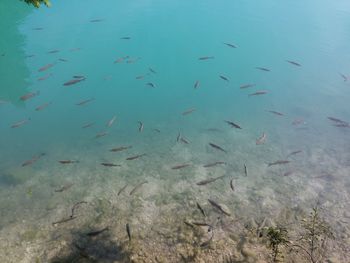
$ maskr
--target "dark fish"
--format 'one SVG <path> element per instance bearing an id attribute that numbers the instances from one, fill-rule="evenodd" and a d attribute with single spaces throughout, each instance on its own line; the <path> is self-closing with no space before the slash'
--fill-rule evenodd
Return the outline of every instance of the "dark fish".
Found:
<path id="1" fill-rule="evenodd" d="M 126 158 L 126 160 L 133 160 L 137 159 L 146 155 L 147 154 L 141 154 L 137 155 Z"/>
<path id="2" fill-rule="evenodd" d="M 117 152 L 126 150 L 132 148 L 132 146 L 122 146 L 118 147 L 110 149 L 111 152 Z"/>
<path id="3" fill-rule="evenodd" d="M 343 79 L 345 83 L 348 79 L 348 77 L 341 73 L 339 73 L 342 78 L 343 78 Z"/>
<path id="4" fill-rule="evenodd" d="M 63 185 L 63 186 L 59 188 L 54 190 L 54 192 L 62 192 L 69 189 L 73 186 L 73 183 L 68 183 L 70 184 Z"/>
<path id="5" fill-rule="evenodd" d="M 158 129 L 152 129 L 155 131 L 159 133 L 162 132 Z"/>
<path id="6" fill-rule="evenodd" d="M 267 72 L 271 71 L 270 70 L 270 69 L 262 67 L 256 67 L 256 69 Z"/>
<path id="7" fill-rule="evenodd" d="M 290 153 L 286 156 L 286 158 L 290 158 L 288 157 L 304 152 L 301 150 L 296 150 L 298 151 L 294 151 Z"/>
<path id="8" fill-rule="evenodd" d="M 76 203 L 72 206 L 71 212 L 71 216 L 70 216 L 71 218 L 74 217 L 76 209 L 82 204 L 87 204 L 87 202 L 85 201 L 81 201 Z"/>
<path id="9" fill-rule="evenodd" d="M 83 129 L 88 128 L 94 125 L 96 123 L 92 122 L 90 123 L 88 123 L 82 126 L 82 128 L 85 128 Z"/>
<path id="10" fill-rule="evenodd" d="M 217 128 L 208 128 L 204 130 L 207 130 L 205 131 L 214 132 L 221 132 L 223 131 Z"/>
<path id="11" fill-rule="evenodd" d="M 222 75 L 219 75 L 220 78 L 228 82 L 229 82 L 229 79 L 226 77 Z"/>
<path id="12" fill-rule="evenodd" d="M 129 195 L 131 195 L 136 191 L 144 184 L 148 183 L 147 179 L 146 181 L 144 181 L 135 186 L 130 192 Z"/>
<path id="13" fill-rule="evenodd" d="M 72 217 L 66 218 L 52 223 L 53 226 L 55 226 L 59 224 L 68 222 L 73 220 L 77 218 L 78 217 L 73 216 Z"/>
<path id="14" fill-rule="evenodd" d="M 336 123 L 343 124 L 347 124 L 347 122 L 337 118 L 331 117 L 326 117 L 331 121 L 332 121 Z"/>
<path id="15" fill-rule="evenodd" d="M 289 176 L 293 174 L 295 172 L 293 171 L 288 171 L 284 173 L 283 176 Z"/>
<path id="16" fill-rule="evenodd" d="M 234 190 L 233 177 L 230 181 L 230 187 L 233 192 Z"/>
<path id="17" fill-rule="evenodd" d="M 47 53 L 52 54 L 60 52 L 60 50 L 52 50 Z"/>
<path id="18" fill-rule="evenodd" d="M 122 37 L 119 39 L 126 40 L 130 40 L 132 38 L 130 37 Z"/>
<path id="19" fill-rule="evenodd" d="M 240 86 L 240 89 L 244 89 L 256 86 L 256 84 L 244 84 Z"/>
<path id="20" fill-rule="evenodd" d="M 129 225 L 127 222 L 126 226 L 126 230 L 129 240 L 130 242 L 131 240 L 131 230 Z"/>
<path id="21" fill-rule="evenodd" d="M 104 162 L 100 164 L 106 167 L 121 167 L 121 165 L 112 163 L 107 163 Z"/>
<path id="22" fill-rule="evenodd" d="M 270 163 L 268 163 L 268 167 L 276 165 L 287 164 L 291 162 L 287 160 L 277 160 L 277 161 Z"/>
<path id="23" fill-rule="evenodd" d="M 36 92 L 31 92 L 24 95 L 20 97 L 20 100 L 25 101 L 29 99 L 33 98 L 39 95 L 41 93 L 38 91 Z"/>
<path id="24" fill-rule="evenodd" d="M 97 134 L 96 133 L 95 139 L 97 139 L 105 136 L 109 134 L 108 132 L 101 132 Z"/>
<path id="25" fill-rule="evenodd" d="M 268 93 L 268 91 L 264 90 L 260 90 L 262 91 L 258 91 L 254 93 L 252 93 L 248 95 L 249 97 L 252 96 L 263 95 Z"/>
<path id="26" fill-rule="evenodd" d="M 192 109 L 189 109 L 183 112 L 182 115 L 184 115 L 184 116 L 192 113 L 197 110 L 194 108 L 190 108 Z"/>
<path id="27" fill-rule="evenodd" d="M 196 204 L 198 209 L 199 209 L 203 216 L 206 217 L 206 215 L 204 209 L 200 206 L 198 202 Z"/>
<path id="28" fill-rule="evenodd" d="M 11 125 L 11 128 L 16 128 L 20 127 L 28 122 L 29 122 L 30 118 L 24 120 L 22 120 L 15 123 Z"/>
<path id="29" fill-rule="evenodd" d="M 29 55 L 25 56 L 25 58 L 31 58 L 36 56 L 34 55 Z"/>
<path id="30" fill-rule="evenodd" d="M 80 102 L 79 102 L 75 105 L 80 106 L 81 106 L 86 104 L 95 100 L 94 98 L 89 98 L 91 99 L 84 100 Z"/>
<path id="31" fill-rule="evenodd" d="M 207 168 L 223 164 L 226 164 L 226 162 L 221 161 L 218 161 L 204 165 L 202 166 L 206 168 Z"/>
<path id="32" fill-rule="evenodd" d="M 248 176 L 248 173 L 246 164 L 244 164 L 244 172 L 245 176 Z"/>
<path id="33" fill-rule="evenodd" d="M 213 148 L 226 153 L 228 152 L 221 147 L 213 143 L 209 143 L 209 145 Z"/>
<path id="34" fill-rule="evenodd" d="M 261 137 L 259 137 L 256 141 L 256 145 L 260 145 L 265 143 L 267 138 L 267 136 L 263 131 L 263 135 L 262 133 Z"/>
<path id="35" fill-rule="evenodd" d="M 210 199 L 208 199 L 209 203 L 214 207 L 218 209 L 219 211 L 228 216 L 230 216 L 232 215 L 221 206 L 221 205 Z"/>
<path id="36" fill-rule="evenodd" d="M 81 75 L 74 75 L 73 78 L 77 79 L 81 79 L 86 77 L 82 75 Z"/>
<path id="37" fill-rule="evenodd" d="M 184 168 L 190 166 L 190 164 L 182 164 L 178 165 L 171 167 L 171 169 L 176 170 Z"/>
<path id="38" fill-rule="evenodd" d="M 139 80 L 144 78 L 144 75 L 140 75 L 138 76 L 134 77 Z"/>
<path id="39" fill-rule="evenodd" d="M 284 116 L 284 114 L 276 111 L 274 111 L 270 110 L 272 111 L 267 111 L 269 112 L 276 115 L 280 116 Z"/>
<path id="40" fill-rule="evenodd" d="M 334 126 L 342 128 L 350 128 L 350 124 L 348 123 L 340 123 L 338 124 L 334 124 Z"/>
<path id="41" fill-rule="evenodd" d="M 229 121 L 225 120 L 226 123 L 230 125 L 230 126 L 238 129 L 242 129 L 239 125 L 231 121 Z"/>
<path id="42" fill-rule="evenodd" d="M 205 179 L 207 180 L 203 180 L 195 184 L 199 185 L 199 186 L 208 184 L 216 181 L 224 177 L 225 176 L 218 176 L 220 177 Z"/>
<path id="43" fill-rule="evenodd" d="M 68 86 L 73 85 L 85 80 L 87 78 L 74 78 L 68 81 L 63 84 L 64 86 Z"/>
<path id="44" fill-rule="evenodd" d="M 158 73 L 153 69 L 150 67 L 149 66 L 149 71 L 154 74 Z"/>
<path id="45" fill-rule="evenodd" d="M 63 58 L 59 58 L 58 60 L 64 62 L 68 62 L 68 60 Z"/>
<path id="46" fill-rule="evenodd" d="M 89 21 L 93 23 L 97 22 L 101 22 L 104 20 L 102 19 L 94 19 L 92 20 Z"/>
<path id="47" fill-rule="evenodd" d="M 294 61 L 287 60 L 285 61 L 293 65 L 300 67 L 302 65 Z"/>
<path id="48" fill-rule="evenodd" d="M 233 48 L 237 48 L 237 46 L 234 46 L 236 45 L 229 43 L 224 43 L 226 42 L 222 43 L 229 47 Z"/>
<path id="49" fill-rule="evenodd" d="M 194 89 L 200 88 L 199 87 L 200 85 L 200 81 L 197 80 L 194 85 Z"/>
<path id="50" fill-rule="evenodd" d="M 200 57 L 199 60 L 205 60 L 214 59 L 214 56 L 203 56 L 205 57 Z"/>
<path id="51" fill-rule="evenodd" d="M 91 237 L 96 236 L 110 229 L 109 228 L 108 226 L 100 230 L 90 232 L 86 234 L 87 236 Z"/>
<path id="52" fill-rule="evenodd" d="M 191 222 L 191 224 L 198 226 L 207 226 L 212 227 L 212 226 L 205 222 Z"/>
<path id="53" fill-rule="evenodd" d="M 117 196 L 118 196 L 125 190 L 128 185 L 127 183 L 125 186 L 124 186 L 118 191 Z"/>
<path id="54" fill-rule="evenodd" d="M 179 132 L 176 140 L 178 143 L 181 139 L 181 133 Z"/>
<path id="55" fill-rule="evenodd" d="M 79 161 L 75 160 L 62 160 L 58 161 L 59 163 L 64 164 L 68 164 L 79 163 Z"/>
<path id="56" fill-rule="evenodd" d="M 144 128 L 144 124 L 142 122 L 138 121 L 139 125 L 139 129 L 138 127 L 139 132 L 142 132 Z"/>
<path id="57" fill-rule="evenodd" d="M 191 143 L 186 139 L 182 137 L 181 136 L 180 141 L 186 144 L 187 144 Z"/>
<path id="58" fill-rule="evenodd" d="M 45 153 L 41 153 L 41 154 L 35 156 L 31 159 L 24 162 L 21 166 L 23 167 L 28 166 L 33 164 L 37 161 L 42 157 L 45 156 Z"/>
<path id="59" fill-rule="evenodd" d="M 149 86 L 151 86 L 149 87 L 155 88 L 155 85 L 153 83 L 149 82 L 145 84 Z"/>

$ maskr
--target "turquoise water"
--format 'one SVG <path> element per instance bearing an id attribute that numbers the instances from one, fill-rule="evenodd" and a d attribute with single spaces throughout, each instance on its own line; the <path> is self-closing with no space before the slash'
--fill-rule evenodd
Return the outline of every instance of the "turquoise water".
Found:
<path id="1" fill-rule="evenodd" d="M 238 243 L 248 221 L 255 220 L 257 224 L 267 218 L 275 224 L 288 222 L 293 225 L 292 236 L 298 234 L 298 222 L 316 203 L 322 207 L 324 217 L 332 227 L 337 238 L 328 245 L 330 262 L 350 262 L 347 254 L 350 243 L 349 215 L 350 123 L 350 3 L 346 1 L 218 1 L 102 1 L 52 1 L 52 7 L 35 9 L 19 1 L 7 0 L 0 3 L 1 24 L 0 57 L 0 132 L 0 210 L 1 262 L 57 262 L 81 262 L 96 260 L 100 262 L 152 262 L 157 254 L 159 262 L 185 262 L 184 257 L 192 258 L 193 262 L 224 262 L 227 254 L 241 262 L 250 262 L 248 256 L 237 248 L 235 253 L 229 250 Z M 200 203 L 208 213 L 206 221 L 213 222 L 218 215 L 222 218 L 215 230 L 209 249 L 194 250 L 207 239 L 205 231 L 194 234 L 183 225 L 183 220 L 201 219 L 195 202 Z M 124 253 L 113 253 L 99 242 L 101 250 L 93 251 L 91 240 L 77 240 L 76 235 L 109 225 L 110 244 Z M 69 216 L 72 205 L 81 201 L 87 202 L 76 219 L 55 227 L 51 224 Z M 245 248 L 261 253 L 263 260 L 271 261 L 266 245 L 258 242 Z M 210 198 L 224 205 L 232 214 L 227 217 L 208 203 Z M 85 247 L 90 258 L 80 259 L 76 243 Z M 129 245 L 125 224 L 130 224 L 135 244 Z M 222 176 L 217 181 L 201 186 L 196 185 L 199 181 Z M 74 85 L 63 85 L 74 76 L 84 76 Z M 305 255 L 292 254 L 288 257 L 307 262 Z M 109 151 L 122 146 L 133 146 L 120 152 Z M 231 128 L 226 119 L 239 125 L 242 129 Z M 210 147 L 210 143 L 221 146 L 226 152 Z M 215 162 L 225 162 L 210 168 L 202 167 Z M 261 144 L 256 143 L 264 133 L 267 140 Z M 121 167 L 105 167 L 101 163 L 117 164 Z M 131 161 L 125 158 L 143 154 L 140 158 Z M 31 99 L 20 99 L 30 93 L 36 94 Z M 268 165 L 279 160 L 289 162 L 284 164 Z M 146 181 L 132 195 L 132 188 Z M 182 164 L 190 165 L 181 169 L 171 169 Z M 126 183 L 128 188 L 119 195 L 119 191 Z M 235 187 L 234 191 L 229 187 L 232 177 Z M 61 164 L 62 160 L 71 160 L 72 164 Z M 10 127 L 24 121 L 19 127 Z M 92 127 L 82 128 L 91 122 Z M 262 91 L 267 94 L 252 95 Z M 144 125 L 141 132 L 139 122 Z M 107 125 L 114 118 L 113 125 Z"/>

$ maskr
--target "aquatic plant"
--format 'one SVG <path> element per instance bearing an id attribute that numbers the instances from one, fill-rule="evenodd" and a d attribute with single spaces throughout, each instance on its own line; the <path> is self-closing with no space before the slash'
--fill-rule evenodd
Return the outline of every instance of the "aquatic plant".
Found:
<path id="1" fill-rule="evenodd" d="M 270 247 L 272 251 L 273 262 L 277 262 L 279 261 L 279 257 L 282 256 L 280 251 L 281 247 L 289 243 L 288 238 L 288 232 L 286 228 L 281 226 L 276 226 L 278 227 L 269 227 L 267 230 L 267 236 L 269 249 Z"/>
<path id="2" fill-rule="evenodd" d="M 50 1 L 48 0 L 23 0 L 28 4 L 30 4 L 36 7 L 37 8 L 39 8 L 42 3 L 43 3 L 48 7 L 52 6 L 51 5 Z"/>

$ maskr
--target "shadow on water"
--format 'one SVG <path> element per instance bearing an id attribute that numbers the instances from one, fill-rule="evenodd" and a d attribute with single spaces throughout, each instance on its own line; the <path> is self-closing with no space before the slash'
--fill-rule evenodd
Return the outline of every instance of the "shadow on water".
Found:
<path id="1" fill-rule="evenodd" d="M 16 1 L 10 0 L 2 0 L 0 3 L 0 16 L 2 20 L 0 27 L 1 34 L 0 43 L 0 78 L 2 82 L 0 92 L 0 100 L 9 101 L 16 105 L 20 105 L 19 97 L 26 93 L 26 86 L 28 86 L 28 81 L 30 72 L 26 64 L 26 55 L 23 47 L 25 42 L 25 38 L 19 31 L 18 27 L 22 21 L 33 9 L 22 2 L 17 0 Z"/>

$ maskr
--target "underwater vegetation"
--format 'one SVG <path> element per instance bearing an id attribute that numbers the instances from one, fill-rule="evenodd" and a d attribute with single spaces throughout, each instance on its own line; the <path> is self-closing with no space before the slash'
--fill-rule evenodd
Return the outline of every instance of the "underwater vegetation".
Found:
<path id="1" fill-rule="evenodd" d="M 39 8 L 41 4 L 45 4 L 48 8 L 49 6 L 50 8 L 51 4 L 49 0 L 23 0 L 28 4 L 30 4 L 36 7 L 37 8 Z"/>

